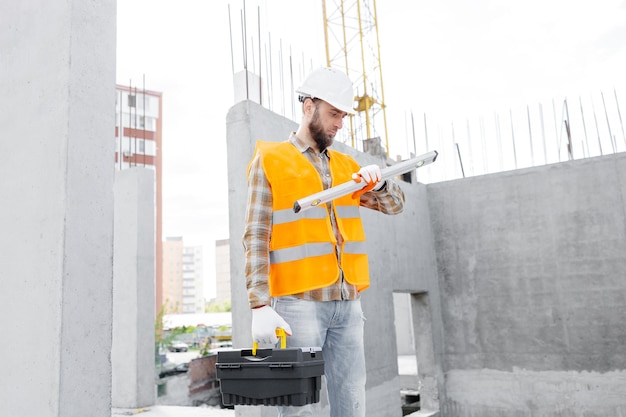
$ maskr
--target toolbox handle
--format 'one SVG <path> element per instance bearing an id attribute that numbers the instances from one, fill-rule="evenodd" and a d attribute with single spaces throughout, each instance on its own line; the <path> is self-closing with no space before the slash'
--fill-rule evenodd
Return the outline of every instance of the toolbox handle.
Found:
<path id="1" fill-rule="evenodd" d="M 282 328 L 276 328 L 276 335 L 280 340 L 280 348 L 285 350 L 286 346 L 286 333 L 284 329 Z M 254 341 L 253 344 L 252 351 L 252 355 L 255 356 L 258 348 L 258 342 Z"/>

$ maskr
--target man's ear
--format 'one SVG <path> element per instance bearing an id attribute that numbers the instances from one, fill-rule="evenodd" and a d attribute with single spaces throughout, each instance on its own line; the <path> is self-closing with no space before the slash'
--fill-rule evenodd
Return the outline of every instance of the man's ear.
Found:
<path id="1" fill-rule="evenodd" d="M 315 110 L 315 104 L 314 100 L 311 99 L 307 97 L 303 103 L 303 113 L 308 117 L 312 116 Z"/>

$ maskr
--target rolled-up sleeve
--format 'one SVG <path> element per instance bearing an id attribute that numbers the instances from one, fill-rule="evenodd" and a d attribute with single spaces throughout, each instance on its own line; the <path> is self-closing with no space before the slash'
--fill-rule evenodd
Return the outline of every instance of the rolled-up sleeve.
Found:
<path id="1" fill-rule="evenodd" d="M 386 183 L 380 191 L 370 191 L 361 195 L 360 200 L 360 206 L 375 210 L 390 215 L 395 215 L 401 213 L 404 207 L 405 197 L 403 190 L 395 181 L 390 180 L 386 180 Z"/>
<path id="2" fill-rule="evenodd" d="M 248 191 L 245 226 L 243 238 L 243 243 L 245 254 L 245 274 L 249 303 L 251 308 L 270 304 L 269 283 L 269 247 L 272 223 L 272 198 L 271 189 L 263 170 L 258 154 L 251 163 L 248 179 Z"/>

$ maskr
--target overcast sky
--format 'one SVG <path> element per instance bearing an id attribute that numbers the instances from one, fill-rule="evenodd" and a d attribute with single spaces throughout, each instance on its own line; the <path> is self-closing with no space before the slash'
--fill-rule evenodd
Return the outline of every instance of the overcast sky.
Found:
<path id="1" fill-rule="evenodd" d="M 425 112 L 434 125 L 456 123 L 463 130 L 463 122 L 500 112 L 504 116 L 512 109 L 543 103 L 545 108 L 568 97 L 578 104 L 579 97 L 589 98 L 603 94 L 614 103 L 614 88 L 618 93 L 623 114 L 626 109 L 626 0 L 427 0 L 387 0 L 377 2 L 378 21 L 391 154 L 406 158 L 413 149 L 412 141 L 407 138 L 407 119 L 412 112 L 419 121 Z M 147 89 L 163 92 L 163 154 L 164 236 L 182 236 L 186 245 L 204 245 L 208 278 L 213 278 L 214 239 L 228 239 L 228 222 L 225 131 L 225 115 L 233 103 L 232 72 L 242 69 L 242 46 L 240 24 L 243 1 L 209 0 L 118 0 L 117 83 L 141 87 L 144 74 Z M 246 0 L 246 15 L 252 36 L 256 38 L 257 9 L 260 5 L 261 38 L 271 35 L 274 51 L 281 42 L 284 51 L 290 51 L 295 61 L 321 66 L 325 59 L 321 0 Z M 229 5 L 235 55 L 232 60 L 229 27 Z M 618 125 L 614 125 L 616 139 L 622 138 Z M 476 171 L 481 168 L 476 157 Z"/>

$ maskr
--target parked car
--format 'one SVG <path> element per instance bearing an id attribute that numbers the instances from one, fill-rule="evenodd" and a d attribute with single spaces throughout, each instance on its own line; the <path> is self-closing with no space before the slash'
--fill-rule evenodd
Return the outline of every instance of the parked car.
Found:
<path id="1" fill-rule="evenodd" d="M 159 378 L 164 378 L 170 376 L 176 375 L 181 373 L 185 373 L 188 371 L 189 365 L 188 363 L 183 363 L 171 368 L 169 368 L 164 370 L 159 373 Z"/>
<path id="2" fill-rule="evenodd" d="M 189 347 L 185 342 L 176 340 L 171 343 L 171 344 L 168 348 L 170 352 L 187 352 L 189 348 Z"/>

